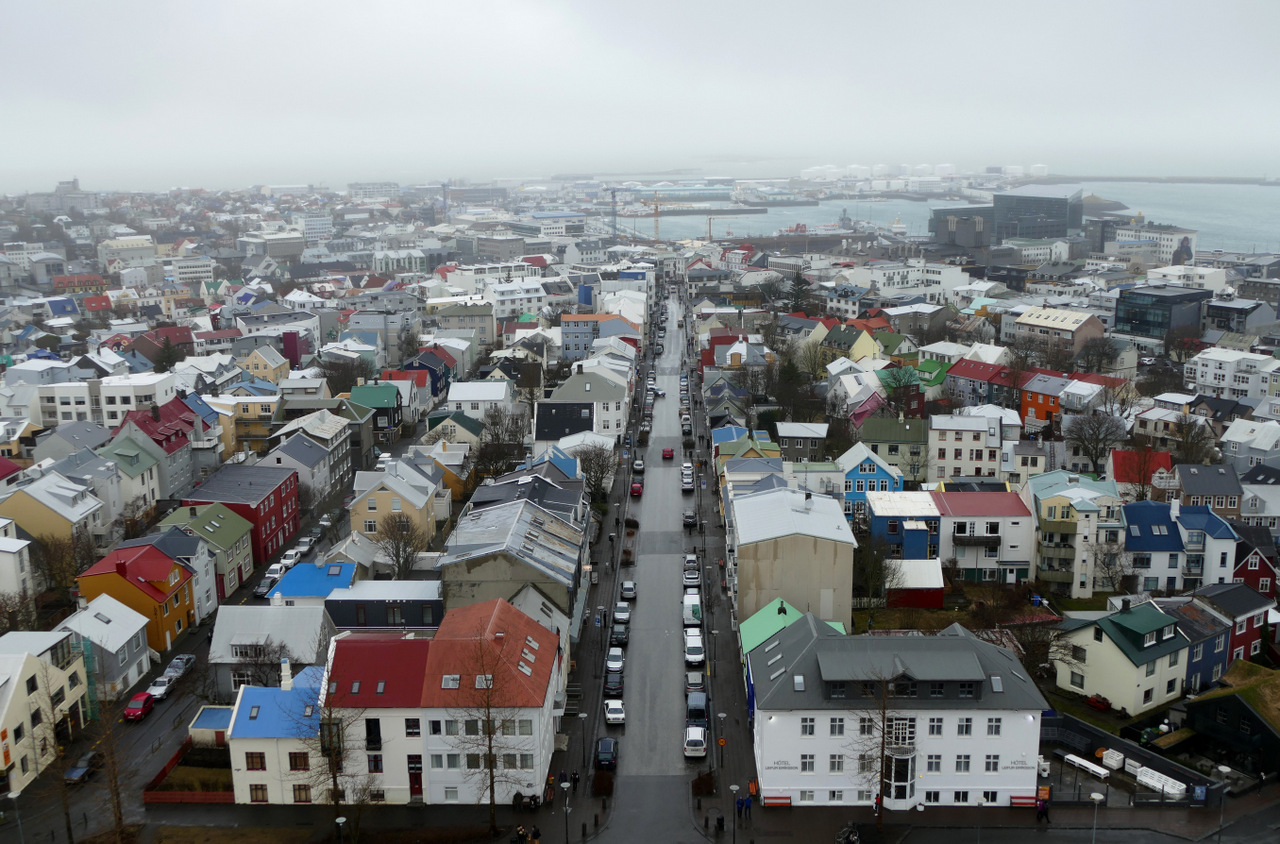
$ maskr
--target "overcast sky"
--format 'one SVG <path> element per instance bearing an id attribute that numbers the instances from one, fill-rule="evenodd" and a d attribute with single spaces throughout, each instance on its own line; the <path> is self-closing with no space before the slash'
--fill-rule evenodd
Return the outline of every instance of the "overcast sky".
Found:
<path id="1" fill-rule="evenodd" d="M 409 183 L 447 178 L 534 177 L 566 172 L 629 173 L 685 168 L 703 174 L 786 176 L 815 164 L 952 163 L 961 168 L 1044 162 L 1056 173 L 1280 176 L 1280 60 L 1275 51 L 1280 3 L 1269 1 L 874 2 L 867 0 L 714 0 L 491 0 L 147 2 L 72 0 L 7 4 L 0 62 L 0 194 L 51 189 L 56 180 L 78 176 L 86 189 L 317 183 L 341 190 L 348 181 L 389 179 Z"/>

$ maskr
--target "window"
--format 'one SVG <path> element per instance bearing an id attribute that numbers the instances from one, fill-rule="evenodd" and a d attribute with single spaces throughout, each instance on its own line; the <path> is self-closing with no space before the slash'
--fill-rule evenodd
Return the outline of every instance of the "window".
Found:
<path id="1" fill-rule="evenodd" d="M 975 683 L 972 681 L 963 681 L 959 683 L 959 697 L 964 698 L 973 698 L 975 691 Z"/>
<path id="2" fill-rule="evenodd" d="M 830 736 L 834 737 L 838 736 L 842 737 L 845 733 L 845 719 L 842 717 L 832 717 L 830 720 Z"/>
<path id="3" fill-rule="evenodd" d="M 369 773 L 383 773 L 383 756 L 380 754 L 368 754 L 367 759 Z"/>
<path id="4" fill-rule="evenodd" d="M 926 773 L 940 773 L 941 769 L 941 754 L 931 754 L 927 756 L 926 767 Z"/>
<path id="5" fill-rule="evenodd" d="M 955 773 L 969 773 L 970 769 L 970 757 L 967 753 L 962 755 L 957 755 L 955 765 Z"/>
<path id="6" fill-rule="evenodd" d="M 1248 622 L 1247 618 L 1243 618 L 1238 621 L 1236 625 L 1235 632 L 1238 634 L 1243 634 L 1247 632 L 1247 626 Z"/>
<path id="7" fill-rule="evenodd" d="M 872 754 L 864 753 L 859 755 L 859 773 L 871 773 L 875 768 L 875 758 Z"/>
<path id="8" fill-rule="evenodd" d="M 1256 640 L 1251 643 L 1250 650 L 1250 655 L 1255 656 L 1260 653 L 1260 640 Z"/>
<path id="9" fill-rule="evenodd" d="M 446 786 L 444 790 L 444 796 L 445 802 L 458 802 L 459 798 L 459 789 L 455 786 Z"/>
<path id="10" fill-rule="evenodd" d="M 1222 634 L 1217 637 L 1215 644 L 1215 652 L 1221 652 L 1224 650 L 1226 641 L 1226 634 Z"/>
<path id="11" fill-rule="evenodd" d="M 898 521 L 890 519 L 887 524 L 887 530 L 888 534 L 892 535 L 896 535 L 898 532 Z"/>
<path id="12" fill-rule="evenodd" d="M 829 757 L 829 773 L 843 773 L 844 769 L 844 758 L 843 754 L 831 754 Z"/>
<path id="13" fill-rule="evenodd" d="M 245 756 L 246 769 L 252 771 L 262 771 L 266 770 L 266 764 L 265 753 L 261 752 L 247 752 Z"/>
<path id="14" fill-rule="evenodd" d="M 943 717 L 930 717 L 928 724 L 928 736 L 941 736 L 943 733 Z"/>
<path id="15" fill-rule="evenodd" d="M 930 698 L 941 698 L 944 694 L 944 683 L 940 682 L 930 682 Z"/>
<path id="16" fill-rule="evenodd" d="M 1143 642 L 1144 642 L 1143 647 L 1150 647 L 1156 643 L 1156 633 L 1153 631 L 1145 634 Z"/>
<path id="17" fill-rule="evenodd" d="M 309 763 L 309 753 L 305 752 L 289 752 L 288 757 L 290 771 L 306 771 L 310 770 Z"/>
<path id="18" fill-rule="evenodd" d="M 957 736 L 972 736 L 972 717 L 962 717 L 957 720 Z"/>
<path id="19" fill-rule="evenodd" d="M 1176 693 L 1178 683 L 1177 678 L 1169 679 L 1166 685 L 1166 695 L 1171 695 Z"/>
<path id="20" fill-rule="evenodd" d="M 1150 662 L 1146 663 L 1145 668 L 1145 676 L 1149 677 L 1154 675 L 1156 666 L 1155 660 Z"/>
<path id="21" fill-rule="evenodd" d="M 1075 688 L 1082 689 L 1084 688 L 1084 678 L 1082 673 L 1076 672 L 1071 672 L 1070 679 L 1070 685 Z"/>
<path id="22" fill-rule="evenodd" d="M 1143 695 L 1143 703 L 1148 704 L 1152 702 L 1153 698 L 1153 688 L 1149 688 L 1144 690 Z"/>
<path id="23" fill-rule="evenodd" d="M 253 803 L 266 803 L 268 799 L 268 793 L 266 784 L 250 784 L 250 801 Z"/>
<path id="24" fill-rule="evenodd" d="M 1072 648 L 1072 657 L 1075 661 L 1084 664 L 1087 660 L 1087 652 L 1085 648 L 1073 645 Z"/>
<path id="25" fill-rule="evenodd" d="M 940 801 L 940 791 L 934 790 L 924 792 L 924 802 L 927 804 L 938 804 Z"/>
<path id="26" fill-rule="evenodd" d="M 1180 658 L 1180 651 L 1175 651 L 1169 655 L 1169 659 L 1168 661 L 1169 667 L 1175 667 L 1179 664 Z"/>
<path id="27" fill-rule="evenodd" d="M 802 754 L 800 758 L 800 769 L 801 773 L 813 773 L 815 770 L 815 754 Z"/>
<path id="28" fill-rule="evenodd" d="M 431 754 L 429 758 L 429 764 L 432 769 L 443 769 L 444 765 L 444 758 L 443 754 Z"/>
<path id="29" fill-rule="evenodd" d="M 985 758 L 985 771 L 988 773 L 999 773 L 999 754 L 987 754 Z"/>
<path id="30" fill-rule="evenodd" d="M 815 718 L 811 717 L 801 717 L 800 734 L 803 736 L 815 736 Z"/>
<path id="31" fill-rule="evenodd" d="M 869 736 L 874 734 L 874 722 L 872 718 L 868 717 L 859 717 L 859 735 L 864 736 Z"/>
<path id="32" fill-rule="evenodd" d="M 987 736 L 1000 736 L 1002 727 L 1002 718 L 998 717 L 989 717 L 987 720 Z"/>
<path id="33" fill-rule="evenodd" d="M 421 735 L 420 719 L 416 718 L 405 718 L 405 733 L 407 737 L 416 737 Z"/>
<path id="34" fill-rule="evenodd" d="M 1204 647 L 1203 642 L 1194 646 L 1192 656 L 1192 661 L 1198 661 L 1202 659 Z"/>
<path id="35" fill-rule="evenodd" d="M 375 534 L 377 531 L 377 524 L 375 520 L 369 519 L 364 520 L 364 533 L 369 534 Z"/>
<path id="36" fill-rule="evenodd" d="M 310 803 L 312 802 L 310 785 L 304 784 L 295 784 L 292 788 L 294 803 Z"/>
<path id="37" fill-rule="evenodd" d="M 842 803 L 844 799 L 842 790 L 829 790 L 829 803 Z"/>

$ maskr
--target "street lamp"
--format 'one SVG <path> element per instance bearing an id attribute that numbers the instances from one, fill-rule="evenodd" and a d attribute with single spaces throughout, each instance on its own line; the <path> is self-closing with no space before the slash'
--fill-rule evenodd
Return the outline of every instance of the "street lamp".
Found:
<path id="1" fill-rule="evenodd" d="M 586 712 L 580 712 L 578 715 L 581 727 L 582 759 L 582 766 L 585 770 L 587 766 L 587 753 L 585 737 L 585 733 L 586 723 L 588 716 Z"/>
<path id="2" fill-rule="evenodd" d="M 1222 775 L 1222 793 L 1217 804 L 1217 844 L 1222 844 L 1222 822 L 1224 822 L 1226 817 L 1226 775 L 1230 774 L 1231 770 L 1228 766 L 1220 765 L 1217 768 L 1217 772 Z M 13 797 L 12 793 L 8 797 Z"/>
<path id="3" fill-rule="evenodd" d="M 979 811 L 977 826 L 977 844 L 981 844 L 981 823 L 982 817 Z M 976 806 L 981 810 L 986 804 L 985 800 L 979 799 Z"/>
<path id="4" fill-rule="evenodd" d="M 338 836 L 338 844 L 341 844 L 342 840 L 343 840 L 342 831 L 347 819 L 346 817 L 339 817 L 335 819 Z"/>
<path id="5" fill-rule="evenodd" d="M 19 791 L 9 792 L 8 796 L 12 803 L 20 837 L 21 844 L 25 844 L 25 838 L 21 822 L 20 812 L 17 804 L 17 800 L 20 795 Z"/>
<path id="6" fill-rule="evenodd" d="M 722 712 L 717 714 L 719 720 L 720 726 L 719 732 L 717 737 L 722 739 L 724 735 L 724 729 L 723 725 L 727 714 Z M 720 743 L 720 765 L 723 769 L 724 761 L 724 744 Z"/>
<path id="7" fill-rule="evenodd" d="M 735 809 L 735 822 L 733 826 L 733 842 L 736 844 L 736 829 L 737 825 L 736 816 L 736 796 L 740 787 L 736 784 L 731 784 L 729 788 L 734 799 Z"/>
<path id="8" fill-rule="evenodd" d="M 1096 832 L 1098 812 L 1098 808 L 1105 798 L 1103 794 L 1096 792 L 1092 792 L 1090 797 L 1094 804 L 1095 808 L 1093 823 L 1093 830 L 1091 840 L 1091 842 L 1096 842 Z"/>
<path id="9" fill-rule="evenodd" d="M 560 784 L 564 792 L 565 835 L 565 844 L 568 844 L 569 826 L 569 817 L 571 810 L 569 803 L 569 796 L 570 782 L 564 782 Z"/>
<path id="10" fill-rule="evenodd" d="M 716 644 L 719 630 L 711 630 L 712 654 L 712 663 L 714 664 L 716 661 L 717 646 Z"/>

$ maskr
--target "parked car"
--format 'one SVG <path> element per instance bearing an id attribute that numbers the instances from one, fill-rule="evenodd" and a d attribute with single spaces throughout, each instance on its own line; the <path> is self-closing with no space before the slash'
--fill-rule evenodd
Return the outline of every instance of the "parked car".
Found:
<path id="1" fill-rule="evenodd" d="M 637 589 L 634 581 L 628 580 L 622 582 L 620 589 L 620 596 L 623 600 L 630 601 L 634 601 L 637 596 Z"/>
<path id="2" fill-rule="evenodd" d="M 612 646 L 619 646 L 624 647 L 628 645 L 629 641 L 629 627 L 624 624 L 613 624 L 611 628 L 609 643 Z"/>
<path id="3" fill-rule="evenodd" d="M 601 737 L 596 741 L 595 766 L 597 770 L 615 770 L 618 762 L 619 744 L 617 739 L 610 737 Z"/>
<path id="4" fill-rule="evenodd" d="M 287 551 L 283 554 L 279 562 L 287 568 L 291 567 L 302 559 L 303 553 L 296 548 Z"/>
<path id="5" fill-rule="evenodd" d="M 91 777 L 93 773 L 101 767 L 103 762 L 103 755 L 97 751 L 89 751 L 80 756 L 76 761 L 64 774 L 64 781 L 69 784 L 80 784 L 85 782 Z"/>
<path id="6" fill-rule="evenodd" d="M 323 527 L 319 526 L 309 529 L 307 536 L 313 545 L 319 542 L 323 535 Z"/>
<path id="7" fill-rule="evenodd" d="M 643 474 L 645 471 L 645 465 L 644 460 L 638 458 L 633 463 L 633 473 L 638 474 Z"/>
<path id="8" fill-rule="evenodd" d="M 152 695 L 147 692 L 139 692 L 133 696 L 123 712 L 123 719 L 130 721 L 137 721 L 142 719 L 154 709 L 154 699 Z"/>
<path id="9" fill-rule="evenodd" d="M 701 576 L 699 571 L 695 569 L 686 569 L 683 573 L 683 580 L 682 582 L 685 587 L 696 587 L 700 586 L 701 580 Z"/>
<path id="10" fill-rule="evenodd" d="M 604 701 L 604 715 L 606 724 L 612 725 L 625 724 L 625 710 L 623 701 L 615 699 L 609 699 Z"/>
<path id="11" fill-rule="evenodd" d="M 623 676 L 621 672 L 608 672 L 605 676 L 603 691 L 605 697 L 612 697 L 617 698 L 623 696 Z"/>
<path id="12" fill-rule="evenodd" d="M 623 602 L 619 602 L 615 604 L 613 612 L 613 618 L 616 623 L 625 624 L 629 624 L 631 612 L 630 604 Z"/>
<path id="13" fill-rule="evenodd" d="M 705 691 L 705 674 L 701 671 L 687 671 L 685 686 L 686 693 L 693 692 L 701 692 Z"/>
<path id="14" fill-rule="evenodd" d="M 708 751 L 707 746 L 707 731 L 701 727 L 687 727 L 685 733 L 683 748 L 684 756 L 688 758 L 706 757 Z"/>
<path id="15" fill-rule="evenodd" d="M 185 675 L 195 664 L 197 660 L 196 656 L 192 654 L 177 654 L 171 661 L 164 674 L 180 677 Z"/>
<path id="16" fill-rule="evenodd" d="M 683 567 L 686 571 L 691 570 L 698 571 L 700 568 L 700 564 L 696 553 L 691 552 L 684 555 Z"/>
<path id="17" fill-rule="evenodd" d="M 692 426 L 687 423 L 682 425 L 682 434 L 687 436 L 692 434 Z"/>
<path id="18" fill-rule="evenodd" d="M 695 490 L 694 482 L 691 476 L 684 476 L 681 480 L 681 492 L 690 492 Z"/>
<path id="19" fill-rule="evenodd" d="M 330 515 L 326 514 L 320 518 L 318 524 L 320 528 L 325 529 L 331 528 L 334 523 Z"/>
<path id="20" fill-rule="evenodd" d="M 665 398 L 666 394 L 665 390 L 659 388 L 655 388 L 654 392 L 656 396 Z"/>
<path id="21" fill-rule="evenodd" d="M 623 672 L 625 664 L 625 657 L 621 647 L 612 647 L 608 649 L 606 656 L 605 667 L 607 672 Z"/>
<path id="22" fill-rule="evenodd" d="M 264 579 L 270 579 L 273 581 L 277 580 L 287 572 L 288 567 L 282 563 L 275 563 L 268 567 L 264 575 Z"/>
<path id="23" fill-rule="evenodd" d="M 642 481 L 636 480 L 631 485 L 630 492 L 631 496 L 636 497 L 642 496 L 644 487 Z"/>
<path id="24" fill-rule="evenodd" d="M 264 577 L 262 581 L 253 589 L 253 594 L 255 598 L 263 599 L 267 598 L 272 589 L 276 586 L 277 580 L 269 577 Z"/>
<path id="25" fill-rule="evenodd" d="M 692 474 L 694 470 L 692 462 L 688 461 L 684 461 L 681 466 L 682 473 Z"/>
<path id="26" fill-rule="evenodd" d="M 147 689 L 147 693 L 151 695 L 157 701 L 164 700 L 173 689 L 177 682 L 178 678 L 168 674 L 164 674 L 156 678 Z"/>
<path id="27" fill-rule="evenodd" d="M 694 527 L 698 526 L 698 518 L 696 512 L 692 510 L 685 510 L 683 513 L 683 525 L 687 527 Z"/>
<path id="28" fill-rule="evenodd" d="M 309 536 L 305 536 L 299 539 L 295 548 L 300 553 L 300 557 L 304 556 L 311 551 L 314 545 L 314 540 Z"/>
<path id="29" fill-rule="evenodd" d="M 694 630 L 684 630 L 684 657 L 686 666 L 693 667 L 703 665 L 705 658 L 705 651 L 700 632 Z"/>
<path id="30" fill-rule="evenodd" d="M 666 460 L 674 458 L 674 448 L 664 448 L 662 452 L 662 459 Z"/>

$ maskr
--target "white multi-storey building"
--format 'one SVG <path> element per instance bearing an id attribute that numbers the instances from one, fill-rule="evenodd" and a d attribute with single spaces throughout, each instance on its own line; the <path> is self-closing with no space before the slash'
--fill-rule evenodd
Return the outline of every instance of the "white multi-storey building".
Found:
<path id="1" fill-rule="evenodd" d="M 1013 655 L 954 624 L 936 636 L 880 637 L 843 635 L 808 613 L 748 653 L 755 704 L 753 740 L 760 798 L 765 806 L 873 805 L 878 795 L 887 809 L 902 810 L 935 805 L 1008 806 L 1036 795 L 1040 717 L 1046 701 Z"/>
<path id="2" fill-rule="evenodd" d="M 933 478 L 938 480 L 949 477 L 997 476 L 1001 467 L 1001 453 L 1003 446 L 1002 424 L 999 416 L 957 415 L 935 415 L 930 417 L 929 449 L 934 467 Z"/>
<path id="3" fill-rule="evenodd" d="M 448 271 L 445 277 L 447 286 L 459 289 L 468 295 L 482 293 L 490 284 L 509 282 L 517 279 L 530 278 L 541 278 L 543 274 L 542 269 L 531 264 L 517 261 L 497 263 L 459 266 Z"/>
<path id="4" fill-rule="evenodd" d="M 1146 244 L 1157 262 L 1168 265 L 1174 263 L 1175 255 L 1186 240 L 1186 261 L 1190 261 L 1195 253 L 1198 233 L 1194 230 L 1184 229 L 1176 226 L 1150 223 L 1136 223 L 1131 225 L 1116 227 L 1115 232 L 1115 240 L 1116 244 L 1135 243 Z"/>
<path id="5" fill-rule="evenodd" d="M 883 295 L 896 296 L 921 296 L 931 303 L 942 304 L 951 301 L 954 290 L 971 282 L 971 278 L 959 266 L 928 262 L 916 258 L 900 262 L 878 262 L 855 268 L 846 274 L 849 281 L 856 286 L 868 288 Z"/>
<path id="6" fill-rule="evenodd" d="M 547 301 L 547 295 L 539 278 L 527 277 L 510 281 L 492 282 L 487 286 L 482 295 L 484 300 L 493 304 L 493 316 L 500 321 L 515 318 L 525 313 L 537 313 Z"/>
<path id="7" fill-rule="evenodd" d="M 333 237 L 334 231 L 333 219 L 329 213 L 321 212 L 300 212 L 292 214 L 291 223 L 299 229 L 308 243 L 315 243 L 329 240 Z"/>
<path id="8" fill-rule="evenodd" d="M 1153 269 L 1148 272 L 1147 279 L 1148 284 L 1166 283 L 1187 288 L 1211 290 L 1218 294 L 1227 286 L 1227 269 L 1184 265 L 1175 265 Z"/>
<path id="9" fill-rule="evenodd" d="M 182 286 L 196 291 L 196 285 L 215 282 L 215 261 L 208 257 L 186 257 L 172 259 L 170 265 L 173 281 Z"/>
<path id="10" fill-rule="evenodd" d="M 1210 395 L 1218 397 L 1262 399 L 1267 396 L 1271 374 L 1280 368 L 1280 361 L 1270 356 L 1215 347 L 1202 351 L 1186 363 L 1184 373 L 1188 393 Z"/>

